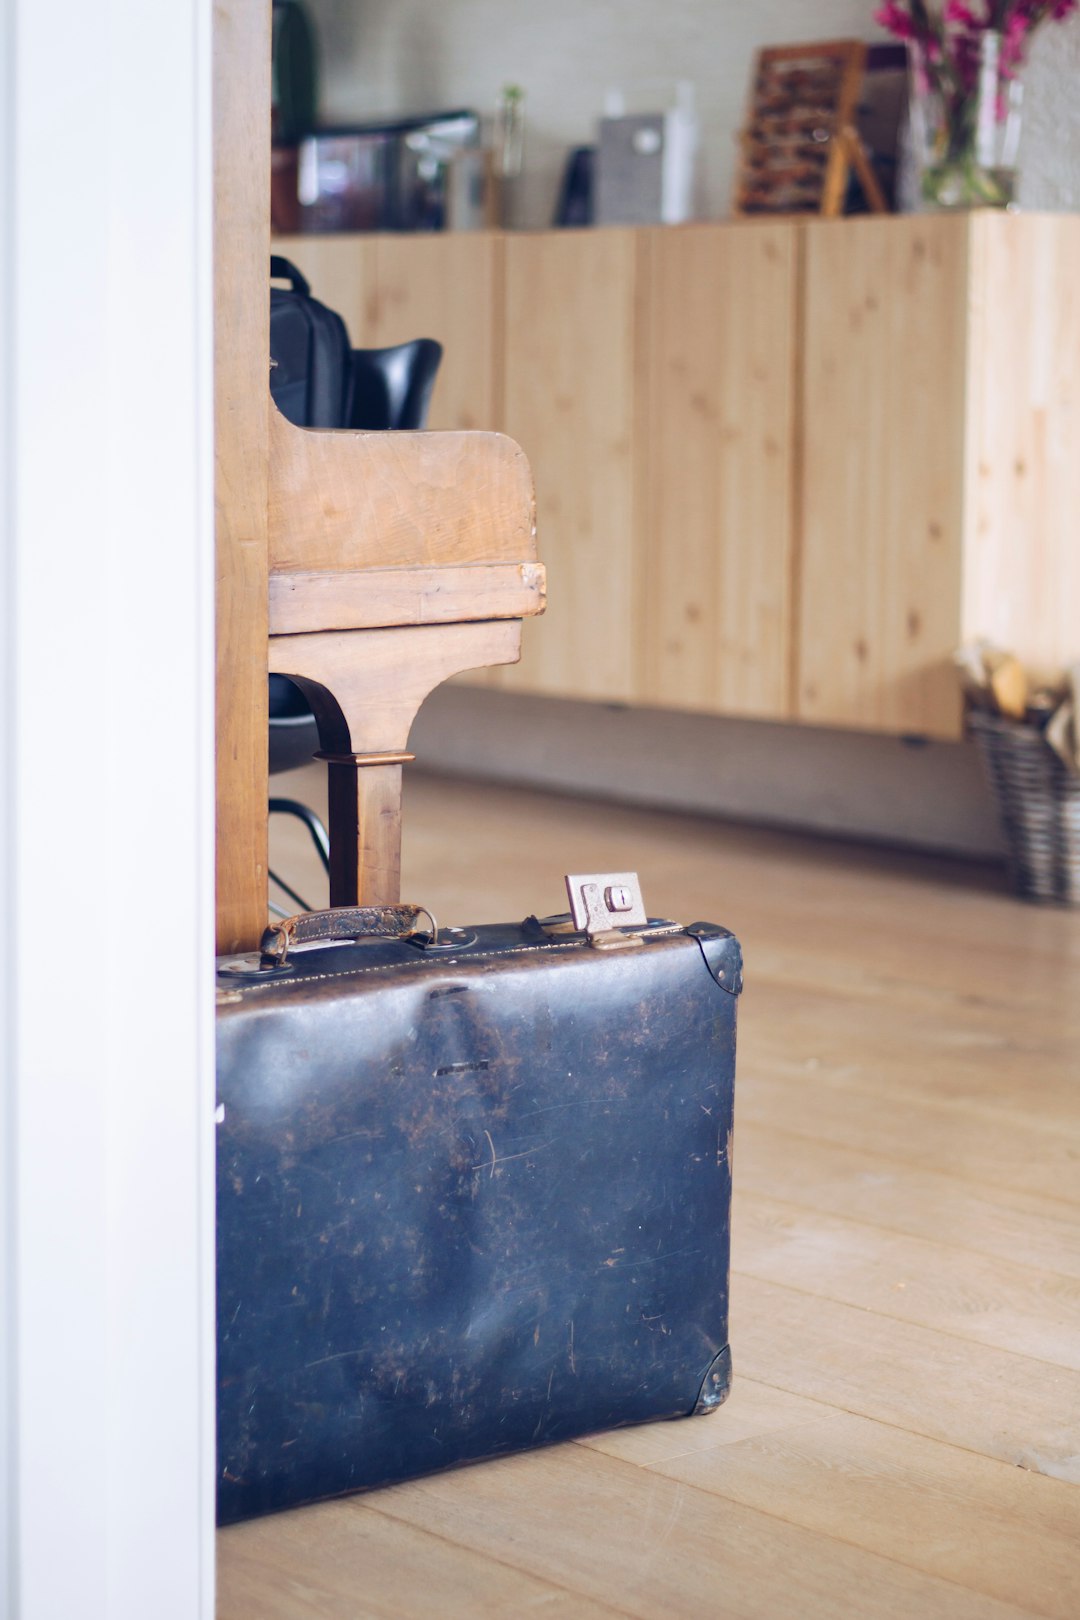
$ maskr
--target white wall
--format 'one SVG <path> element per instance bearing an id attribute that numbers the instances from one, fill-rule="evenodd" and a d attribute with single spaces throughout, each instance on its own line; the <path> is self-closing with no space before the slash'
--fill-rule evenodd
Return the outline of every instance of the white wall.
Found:
<path id="1" fill-rule="evenodd" d="M 517 223 L 535 226 L 550 224 L 566 150 L 590 142 L 607 86 L 691 79 L 696 84 L 702 128 L 700 211 L 703 217 L 720 217 L 730 208 L 736 134 L 744 117 L 753 53 L 762 45 L 839 37 L 886 38 L 872 21 L 875 0 L 610 0 L 356 0 L 309 0 L 323 49 L 323 119 L 341 121 L 391 112 L 468 105 L 489 113 L 503 84 L 517 81 L 527 92 L 527 171 Z M 1063 26 L 1047 28 L 1037 45 L 1027 90 L 1031 123 L 1024 140 L 1022 201 L 1027 207 L 1080 207 L 1080 99 L 1075 90 L 1080 62 L 1080 14 Z"/>
<path id="2" fill-rule="evenodd" d="M 1061 25 L 1045 27 L 1036 40 L 1025 78 L 1025 123 L 1020 155 L 1021 179 L 1019 199 L 1024 208 L 1069 211 L 1080 209 L 1080 12 Z"/>
<path id="3" fill-rule="evenodd" d="M 4 834 L 0 926 L 0 1221 L 5 1432 L 0 1440 L 0 1614 L 24 1620 L 210 1620 L 213 1608 L 213 551 L 210 0 L 147 7 L 142 0 L 0 0 L 0 514 L 4 576 L 0 590 L 0 830 Z"/>

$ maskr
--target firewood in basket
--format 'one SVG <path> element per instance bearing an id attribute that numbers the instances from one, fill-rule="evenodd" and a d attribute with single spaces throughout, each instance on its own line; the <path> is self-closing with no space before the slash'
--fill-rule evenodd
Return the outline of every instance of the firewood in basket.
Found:
<path id="1" fill-rule="evenodd" d="M 1015 655 L 988 647 L 983 653 L 983 660 L 986 667 L 991 691 L 998 710 L 1005 716 L 1022 720 L 1026 714 L 1028 703 L 1028 678 L 1023 666 Z"/>

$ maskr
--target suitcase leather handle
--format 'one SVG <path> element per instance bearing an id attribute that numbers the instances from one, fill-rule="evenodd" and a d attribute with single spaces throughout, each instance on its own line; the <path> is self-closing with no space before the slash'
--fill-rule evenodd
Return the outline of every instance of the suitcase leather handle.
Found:
<path id="1" fill-rule="evenodd" d="M 432 942 L 438 941 L 438 929 L 434 917 L 424 907 L 408 904 L 393 906 L 337 908 L 296 915 L 266 929 L 261 940 L 262 963 L 266 967 L 283 967 L 293 946 L 310 942 L 352 939 L 363 937 L 405 937 L 414 932 L 417 918 L 422 915 L 431 922 Z"/>

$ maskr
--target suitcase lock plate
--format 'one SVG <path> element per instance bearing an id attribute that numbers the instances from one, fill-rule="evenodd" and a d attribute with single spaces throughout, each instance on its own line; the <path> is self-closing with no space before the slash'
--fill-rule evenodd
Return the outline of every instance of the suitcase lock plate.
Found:
<path id="1" fill-rule="evenodd" d="M 637 873 L 569 874 L 565 881 L 575 928 L 585 932 L 590 945 L 597 949 L 607 950 L 631 948 L 642 944 L 642 935 L 636 931 L 646 926 L 648 921 Z"/>

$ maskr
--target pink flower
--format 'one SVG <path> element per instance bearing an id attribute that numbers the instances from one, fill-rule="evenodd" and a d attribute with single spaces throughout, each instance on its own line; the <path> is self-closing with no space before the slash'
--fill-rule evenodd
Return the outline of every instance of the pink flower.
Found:
<path id="1" fill-rule="evenodd" d="M 912 39 L 916 37 L 916 31 L 911 17 L 896 0 L 887 0 L 874 15 L 874 20 L 897 37 L 905 39 Z"/>
<path id="2" fill-rule="evenodd" d="M 976 28 L 981 25 L 971 9 L 960 0 L 948 0 L 944 14 L 945 24 L 955 24 L 970 28 Z M 1061 0 L 1061 3 L 1076 3 L 1076 0 Z"/>
<path id="3" fill-rule="evenodd" d="M 1002 42 L 1000 61 L 1001 69 L 1007 74 L 1012 74 L 1023 62 L 1026 54 L 1030 33 L 1034 26 L 1034 19 L 1017 10 L 1008 20 Z"/>

